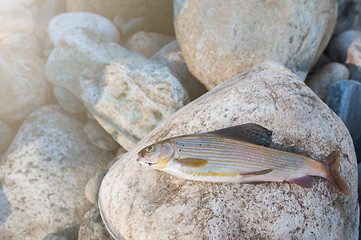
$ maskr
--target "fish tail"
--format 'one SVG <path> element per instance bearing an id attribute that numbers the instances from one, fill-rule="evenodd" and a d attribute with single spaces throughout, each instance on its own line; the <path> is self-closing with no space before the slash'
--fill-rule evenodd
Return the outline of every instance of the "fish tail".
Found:
<path id="1" fill-rule="evenodd" d="M 330 182 L 339 190 L 344 194 L 350 196 L 351 194 L 348 187 L 345 182 L 341 177 L 338 170 L 340 163 L 340 152 L 339 150 L 335 150 L 326 157 L 322 162 L 324 164 L 326 172 L 326 179 Z"/>

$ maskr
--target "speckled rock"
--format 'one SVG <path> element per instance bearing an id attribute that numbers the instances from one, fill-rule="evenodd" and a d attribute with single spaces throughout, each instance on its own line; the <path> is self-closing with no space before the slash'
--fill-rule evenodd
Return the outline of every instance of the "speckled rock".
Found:
<path id="1" fill-rule="evenodd" d="M 27 51 L 32 52 L 39 57 L 43 56 L 42 55 L 42 48 L 37 38 L 29 34 L 20 33 L 16 33 L 8 37 L 2 41 L 1 42 L 2 45 L 10 45 L 21 49 L 25 49 Z"/>
<path id="2" fill-rule="evenodd" d="M 194 100 L 206 92 L 206 89 L 203 84 L 198 81 L 189 71 L 181 51 L 178 44 L 177 40 L 173 40 L 167 44 L 163 47 L 150 58 L 168 67 L 175 77 L 176 76 L 180 81 L 180 82 L 186 90 L 189 96 L 190 100 Z"/>
<path id="3" fill-rule="evenodd" d="M 351 138 L 346 127 L 333 111 L 326 106 L 300 79 L 282 65 L 272 62 L 266 62 L 258 66 L 252 68 L 203 95 L 175 113 L 155 129 L 111 168 L 103 180 L 99 195 L 99 205 L 102 216 L 114 236 L 121 235 L 126 239 L 354 239 L 358 238 L 359 210 L 357 191 L 357 164 Z M 328 155 L 333 149 L 338 149 L 342 152 L 340 172 L 352 191 L 352 197 L 345 196 L 323 179 L 315 177 L 315 185 L 309 189 L 288 183 L 241 184 L 196 182 L 178 178 L 156 170 L 142 166 L 136 160 L 138 151 L 145 146 L 160 140 L 180 135 L 213 130 L 250 122 L 257 123 L 273 131 L 273 140 L 277 143 L 290 145 L 294 144 L 317 154 Z"/>
<path id="4" fill-rule="evenodd" d="M 55 86 L 53 88 L 53 93 L 58 102 L 63 109 L 71 113 L 81 113 L 86 111 L 86 109 L 84 105 L 73 93 L 63 87 Z"/>
<path id="5" fill-rule="evenodd" d="M 345 63 L 347 58 L 348 51 L 352 43 L 357 37 L 361 33 L 360 31 L 352 30 L 348 30 L 338 35 L 337 37 L 333 38 L 326 50 L 327 55 L 333 60 L 338 62 Z"/>
<path id="6" fill-rule="evenodd" d="M 166 34 L 174 34 L 172 1 L 166 0 L 151 0 L 153 1 L 145 0 L 101 0 L 103 1 L 95 0 L 66 0 L 67 6 L 68 11 L 73 11 L 77 12 L 79 11 L 96 13 L 111 19 L 118 15 L 123 17 L 127 21 L 139 17 L 144 17 L 150 20 L 154 29 L 154 31 Z"/>
<path id="7" fill-rule="evenodd" d="M 90 13 L 84 12 L 79 12 L 73 13 L 69 12 L 58 15 L 51 20 L 48 27 L 49 35 L 55 45 L 67 35 L 69 30 L 73 29 L 78 27 L 87 29 L 98 37 L 100 41 L 105 42 L 113 42 L 118 43 L 120 39 L 118 30 L 114 24 L 108 19 L 104 17 L 97 14 Z"/>
<path id="8" fill-rule="evenodd" d="M 1 46 L 0 44 L 0 75 L 2 76 L 0 80 L 0 119 L 10 121 L 23 119 L 35 109 L 45 104 L 49 95 L 49 88 L 45 76 L 44 67 L 45 69 L 44 63 L 40 58 L 33 53 L 20 48 L 16 48 L 8 45 Z"/>
<path id="9" fill-rule="evenodd" d="M 2 121 L 0 121 L 0 153 L 6 151 L 10 144 L 13 138 L 13 133 L 11 129 L 8 124 Z"/>
<path id="10" fill-rule="evenodd" d="M 108 170 L 106 169 L 107 170 L 102 170 L 97 172 L 94 177 L 91 178 L 88 182 L 85 187 L 85 195 L 89 202 L 96 204 L 98 203 L 98 195 L 101 182 Z"/>
<path id="11" fill-rule="evenodd" d="M 175 14 L 175 27 L 177 38 L 187 64 L 191 72 L 210 90 L 224 81 L 244 71 L 248 68 L 267 60 L 275 60 L 283 63 L 303 80 L 326 46 L 331 35 L 337 16 L 337 4 L 335 0 L 324 0 L 297 2 L 287 1 L 280 4 L 273 1 L 256 1 L 242 2 L 234 0 L 225 2 L 218 0 L 205 1 L 189 0 L 175 0 L 174 4 Z"/>
<path id="12" fill-rule="evenodd" d="M 48 80 L 55 84 L 66 88 L 80 98 L 98 123 L 123 147 L 128 150 L 132 147 L 161 121 L 185 105 L 188 101 L 187 93 L 177 79 L 171 73 L 168 68 L 144 57 L 142 55 L 130 52 L 119 45 L 112 43 L 101 43 L 85 34 L 82 29 L 76 29 L 61 42 L 52 52 L 48 59 L 46 70 Z"/>
<path id="13" fill-rule="evenodd" d="M 109 134 L 95 121 L 88 121 L 84 126 L 84 132 L 87 134 L 88 138 L 93 145 L 107 151 L 111 151 L 115 150 L 120 147 L 118 143 L 112 138 L 110 134 Z"/>
<path id="14" fill-rule="evenodd" d="M 121 27 L 121 33 L 124 38 L 127 38 L 140 31 L 144 31 L 148 32 L 152 30 L 151 22 L 147 19 L 143 17 L 139 17 L 128 21 L 124 23 Z"/>
<path id="15" fill-rule="evenodd" d="M 307 76 L 305 83 L 324 101 L 326 101 L 328 90 L 329 88 L 334 82 L 348 79 L 349 75 L 349 71 L 346 66 L 342 64 L 334 62 L 326 65 L 322 68 L 320 69 L 316 72 Z"/>
<path id="16" fill-rule="evenodd" d="M 111 236 L 107 231 L 103 223 L 99 214 L 99 210 L 96 206 L 95 208 L 90 209 L 85 215 L 82 223 L 79 230 L 79 235 L 78 240 L 114 240 Z M 120 239 L 118 240 L 122 240 L 124 239 Z"/>
<path id="17" fill-rule="evenodd" d="M 162 34 L 150 32 L 139 31 L 131 36 L 128 40 L 124 46 L 129 50 L 133 52 L 141 54 L 146 57 L 150 57 L 159 50 L 165 45 L 176 38 L 172 37 L 174 36 L 170 36 Z"/>
<path id="18" fill-rule="evenodd" d="M 50 105 L 41 108 L 29 115 L 19 130 L 5 157 L 0 163 L 0 179 L 4 193 L 11 209 L 10 215 L 7 216 L 0 226 L 0 236 L 6 240 L 19 239 L 19 235 L 24 239 L 42 239 L 46 236 L 66 228 L 80 223 L 83 215 L 91 206 L 84 196 L 84 188 L 88 180 L 98 171 L 107 167 L 107 163 L 111 160 L 111 155 L 107 152 L 94 147 L 88 140 L 82 129 L 83 123 L 69 115 L 57 105 Z"/>

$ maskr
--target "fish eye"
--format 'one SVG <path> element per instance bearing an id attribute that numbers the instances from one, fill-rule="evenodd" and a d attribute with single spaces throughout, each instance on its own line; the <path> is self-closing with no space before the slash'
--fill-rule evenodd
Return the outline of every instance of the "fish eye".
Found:
<path id="1" fill-rule="evenodd" d="M 146 151 L 149 152 L 153 152 L 155 149 L 154 145 L 152 145 L 147 147 L 146 146 Z"/>

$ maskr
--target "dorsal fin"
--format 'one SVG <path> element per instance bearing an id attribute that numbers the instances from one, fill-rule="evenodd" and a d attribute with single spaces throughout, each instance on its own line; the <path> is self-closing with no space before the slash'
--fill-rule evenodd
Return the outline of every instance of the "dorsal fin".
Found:
<path id="1" fill-rule="evenodd" d="M 272 131 L 269 130 L 259 125 L 251 123 L 246 123 L 248 124 L 239 125 L 209 132 L 209 134 L 214 134 L 220 136 L 227 137 L 252 143 L 265 146 L 269 146 L 272 141 Z"/>

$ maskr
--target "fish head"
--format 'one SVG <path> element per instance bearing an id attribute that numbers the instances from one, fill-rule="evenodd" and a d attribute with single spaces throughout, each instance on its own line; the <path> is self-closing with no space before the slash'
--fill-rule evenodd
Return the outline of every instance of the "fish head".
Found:
<path id="1" fill-rule="evenodd" d="M 141 164 L 145 166 L 149 166 L 156 169 L 161 169 L 165 167 L 168 163 L 174 156 L 175 154 L 175 148 L 172 144 L 168 142 L 163 142 L 165 143 L 159 143 L 150 145 L 144 148 L 140 151 L 138 152 L 138 156 L 137 161 Z"/>

